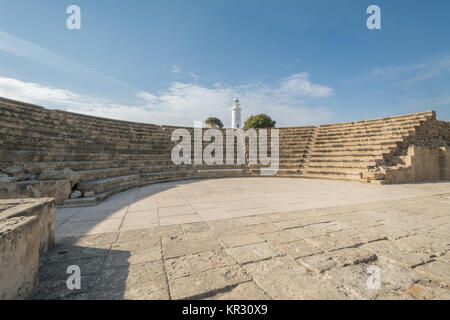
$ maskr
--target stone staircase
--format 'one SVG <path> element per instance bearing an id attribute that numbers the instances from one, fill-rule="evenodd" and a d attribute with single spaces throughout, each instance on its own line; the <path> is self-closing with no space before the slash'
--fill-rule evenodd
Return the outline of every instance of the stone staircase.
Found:
<path id="1" fill-rule="evenodd" d="M 279 128 L 279 168 L 276 176 L 285 177 L 298 177 L 300 174 L 300 170 L 310 150 L 314 137 L 316 131 L 316 127 L 310 126 L 308 127 L 297 127 Z M 249 165 L 251 174 L 254 175 L 260 175 L 261 169 L 263 167 L 267 167 L 260 164 L 256 164 L 254 165 Z M 270 151 L 271 139 L 270 130 L 268 130 L 267 139 L 267 149 L 269 150 L 268 154 L 271 155 Z M 246 149 L 248 149 L 248 141 L 246 144 Z"/>
<path id="2" fill-rule="evenodd" d="M 369 176 L 368 171 L 376 167 L 384 165 L 390 160 L 404 143 L 407 138 L 413 136 L 418 128 L 426 122 L 436 120 L 434 111 L 408 115 L 363 121 L 325 125 L 317 127 L 315 136 L 309 152 L 300 171 L 302 177 L 309 178 L 339 179 L 369 182 L 373 180 L 382 180 L 383 177 Z"/>

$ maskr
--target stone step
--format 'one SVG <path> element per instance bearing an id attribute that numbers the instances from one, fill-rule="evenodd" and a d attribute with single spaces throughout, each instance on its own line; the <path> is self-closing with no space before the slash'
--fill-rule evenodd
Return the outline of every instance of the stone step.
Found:
<path id="1" fill-rule="evenodd" d="M 313 137 L 314 135 L 314 133 L 313 132 L 307 133 L 300 132 L 298 133 L 285 133 L 279 134 L 279 139 L 287 139 L 285 140 L 291 139 L 295 139 L 299 137 L 301 137 L 304 139 L 309 139 Z M 269 138 L 272 136 L 268 135 Z"/>
<path id="2" fill-rule="evenodd" d="M 297 177 L 300 175 L 298 171 L 298 170 L 299 169 L 279 168 L 275 175 L 275 176 L 282 177 Z M 261 169 L 259 168 L 251 168 L 250 171 L 251 175 L 255 176 L 257 175 L 261 175 Z"/>
<path id="3" fill-rule="evenodd" d="M 306 154 L 298 155 L 284 155 L 280 154 L 279 157 L 280 161 L 282 158 L 283 160 L 294 161 L 299 161 L 303 160 L 307 156 Z"/>
<path id="4" fill-rule="evenodd" d="M 124 148 L 116 149 L 114 147 L 97 145 L 99 146 L 77 145 L 60 145 L 46 144 L 48 145 L 40 144 L 33 144 L 33 142 L 26 143 L 14 143 L 10 141 L 4 141 L 0 146 L 1 150 L 11 150 L 35 152 L 48 153 L 56 152 L 59 153 L 73 153 L 77 152 L 82 153 L 96 153 L 124 155 L 139 155 L 158 154 L 163 155 L 170 154 L 172 148 L 154 147 L 149 147 L 142 149 L 128 149 Z"/>
<path id="5" fill-rule="evenodd" d="M 65 145 L 61 144 L 41 143 L 34 143 L 31 141 L 27 143 L 18 143 L 11 141 L 8 139 L 0 145 L 1 149 L 6 150 L 34 151 L 37 152 L 67 152 L 72 153 L 76 152 L 85 153 L 87 152 L 92 153 L 119 154 L 139 155 L 154 154 L 168 154 L 171 152 L 171 148 L 160 146 L 141 148 L 115 148 L 110 146 L 94 145 L 73 145 L 69 144 Z"/>
<path id="6" fill-rule="evenodd" d="M 380 156 L 375 158 L 369 157 L 365 159 L 358 158 L 352 157 L 345 158 L 325 157 L 314 157 L 316 158 L 307 157 L 305 160 L 305 164 L 319 163 L 333 163 L 352 164 L 352 163 L 361 165 L 367 163 L 377 163 L 383 160 L 383 157 Z"/>
<path id="7" fill-rule="evenodd" d="M 362 172 L 368 172 L 367 168 L 344 168 L 328 167 L 314 168 L 307 166 L 304 167 L 300 169 L 302 173 L 311 174 L 321 174 L 352 175 L 356 175 L 360 176 L 361 171 Z"/>
<path id="8" fill-rule="evenodd" d="M 396 122 L 410 119 L 423 118 L 431 118 L 435 117 L 434 111 L 428 111 L 412 114 L 404 115 L 388 117 L 375 119 L 340 123 L 321 125 L 320 128 L 346 127 L 344 126 L 352 127 L 365 126 L 371 124 L 384 123 L 388 122 L 394 125 Z"/>
<path id="9" fill-rule="evenodd" d="M 392 123 L 386 122 L 374 125 L 347 126 L 337 126 L 332 128 L 319 126 L 317 130 L 318 133 L 340 134 L 354 132 L 363 131 L 361 132 L 370 131 L 381 131 L 399 128 L 413 127 L 418 125 L 422 122 L 427 120 L 427 118 L 424 117 L 420 118 L 409 119 L 397 122 Z"/>
<path id="10" fill-rule="evenodd" d="M 361 181 L 362 181 L 359 175 L 353 174 L 344 174 L 346 173 L 340 174 L 331 173 L 327 174 L 321 173 L 320 174 L 310 173 L 301 173 L 299 176 L 303 178 L 320 179 L 340 180 Z"/>
<path id="11" fill-rule="evenodd" d="M 300 167 L 302 163 L 300 162 L 294 162 L 290 163 L 279 163 L 279 169 L 283 169 L 290 170 L 294 169 L 296 170 Z M 248 168 L 253 169 L 255 169 L 263 167 L 268 167 L 267 165 L 257 164 L 252 164 L 248 166 Z"/>
<path id="12" fill-rule="evenodd" d="M 279 160 L 279 164 L 295 164 L 300 163 L 305 159 L 300 157 L 296 158 L 297 157 L 289 158 L 281 158 L 280 156 Z M 259 164 L 259 159 L 257 163 Z"/>
<path id="13" fill-rule="evenodd" d="M 172 172 L 190 170 L 196 171 L 207 170 L 241 170 L 246 169 L 246 166 L 237 164 L 231 165 L 225 165 L 227 164 L 219 165 L 209 165 L 205 164 L 201 165 L 190 165 L 184 164 L 182 165 L 170 165 L 160 166 L 140 167 L 136 168 L 139 174 L 153 173 L 157 174 L 167 172 Z"/>
<path id="14" fill-rule="evenodd" d="M 107 191 L 101 193 L 96 195 L 96 201 L 99 202 L 100 202 L 113 195 L 130 189 L 141 186 L 140 185 L 140 182 L 136 183 L 133 183 L 124 185 L 120 185 L 107 190 Z"/>
<path id="15" fill-rule="evenodd" d="M 356 131 L 356 130 L 348 132 L 336 133 L 319 132 L 316 136 L 316 139 L 323 139 L 349 137 L 373 136 L 378 136 L 398 134 L 408 133 L 409 131 L 413 131 L 420 126 L 416 126 L 398 127 L 394 127 L 384 130 L 378 130 Z"/>
<path id="16" fill-rule="evenodd" d="M 141 174 L 141 183 L 143 183 L 153 181 L 169 181 L 165 179 L 183 178 L 187 178 L 192 176 L 193 172 L 192 170 L 174 170 L 172 171 L 167 171 L 155 172 L 145 173 Z"/>
<path id="17" fill-rule="evenodd" d="M 30 137 L 30 136 L 38 138 L 44 136 L 66 138 L 64 137 L 75 139 L 81 141 L 99 141 L 132 142 L 141 143 L 147 141 L 157 141 L 159 140 L 170 141 L 170 136 L 163 133 L 156 133 L 141 135 L 136 135 L 113 133 L 109 132 L 106 130 L 82 130 L 79 128 L 75 128 L 72 126 L 68 127 L 48 126 L 43 126 L 38 123 L 32 122 L 26 125 L 21 125 L 11 121 L 6 121 L 6 119 L 1 119 L 0 122 L 2 125 L 3 133 L 6 131 L 9 135 L 13 135 Z"/>
<path id="18" fill-rule="evenodd" d="M 162 137 L 152 137 L 149 139 L 137 141 L 133 141 L 128 139 L 122 140 L 117 140 L 111 139 L 104 135 L 101 139 L 96 139 L 91 136 L 87 137 L 64 135 L 56 134 L 44 133 L 27 129 L 19 130 L 8 128 L 2 125 L 0 129 L 0 135 L 3 135 L 11 141 L 16 141 L 19 143 L 25 143 L 28 141 L 33 141 L 33 143 L 40 143 L 44 144 L 48 143 L 55 144 L 90 145 L 101 145 L 119 148 L 144 148 L 149 146 L 168 145 L 173 144 L 168 138 Z"/>
<path id="19" fill-rule="evenodd" d="M 145 173 L 141 175 L 142 180 L 141 184 L 161 182 L 177 180 L 182 179 L 198 179 L 211 178 L 226 177 L 245 176 L 249 174 L 248 169 L 213 169 L 209 170 L 205 169 L 199 170 L 194 170 L 182 170 L 161 172 L 149 173 Z"/>
<path id="20" fill-rule="evenodd" d="M 312 135 L 308 136 L 298 135 L 290 137 L 279 137 L 279 141 L 285 143 L 297 143 L 302 142 L 304 143 L 309 141 L 312 139 Z M 271 141 L 270 138 L 271 137 L 268 137 L 267 141 Z"/>
<path id="21" fill-rule="evenodd" d="M 137 140 L 126 139 L 120 140 L 112 138 L 108 138 L 107 135 L 98 138 L 91 136 L 87 137 L 61 134 L 59 131 L 43 133 L 32 129 L 25 129 L 21 130 L 11 129 L 11 125 L 2 125 L 0 127 L 0 136 L 6 137 L 10 140 L 20 141 L 24 142 L 29 141 L 34 141 L 44 143 L 73 143 L 83 145 L 87 144 L 98 145 L 102 145 L 112 147 L 118 146 L 122 147 L 151 146 L 168 146 L 173 144 L 167 139 L 155 137 L 139 141 Z"/>
<path id="22" fill-rule="evenodd" d="M 115 131 L 107 128 L 95 127 L 92 128 L 74 125 L 66 126 L 53 123 L 44 124 L 36 120 L 27 122 L 23 121 L 19 121 L 13 118 L 9 119 L 5 117 L 2 120 L 2 124 L 6 124 L 19 130 L 22 129 L 32 127 L 35 131 L 44 132 L 53 132 L 57 131 L 61 134 L 67 135 L 69 134 L 87 137 L 92 136 L 101 136 L 108 135 L 114 139 L 120 138 L 125 139 L 137 139 L 135 140 L 151 137 L 163 137 L 167 135 L 159 131 L 151 131 L 144 133 L 139 133 L 127 131 Z"/>
<path id="23" fill-rule="evenodd" d="M 321 168 L 330 168 L 351 169 L 366 169 L 370 166 L 376 166 L 376 162 L 374 161 L 367 161 L 365 162 L 359 161 L 357 162 L 308 162 L 304 164 L 303 163 L 303 168 L 314 168 L 312 169 Z"/>
<path id="24" fill-rule="evenodd" d="M 279 152 L 280 156 L 282 154 L 295 154 L 300 156 L 301 155 L 308 153 L 311 149 L 307 148 L 305 149 L 297 148 L 293 148 L 289 149 L 283 148 L 280 147 Z"/>
<path id="25" fill-rule="evenodd" d="M 280 163 L 279 165 L 279 169 L 295 169 L 295 170 L 299 169 L 302 164 L 302 162 L 297 162 L 295 163 Z"/>
<path id="26" fill-rule="evenodd" d="M 404 137 L 414 133 L 414 129 L 410 131 L 401 131 L 389 134 L 372 134 L 358 135 L 360 134 L 352 135 L 348 135 L 340 137 L 336 136 L 330 137 L 317 137 L 315 141 L 316 143 L 321 142 L 332 142 L 337 141 L 341 142 L 346 141 L 353 141 L 376 140 L 374 141 L 380 140 L 384 140 L 388 138 L 397 138 L 400 140 Z"/>
<path id="27" fill-rule="evenodd" d="M 136 167 L 137 172 L 140 174 L 170 171 L 182 170 L 186 170 L 192 166 L 190 165 L 184 164 L 180 165 L 168 164 L 166 165 L 156 165 L 150 166 Z"/>
<path id="28" fill-rule="evenodd" d="M 50 119 L 54 121 L 58 120 L 67 122 L 68 117 L 73 122 L 77 122 L 80 124 L 91 124 L 96 127 L 103 125 L 106 127 L 121 129 L 125 129 L 142 130 L 146 131 L 152 129 L 159 129 L 162 127 L 156 125 L 123 121 L 121 120 L 108 119 L 85 115 L 67 112 L 59 110 L 48 110 L 41 107 L 27 107 L 22 104 L 24 103 L 16 102 L 6 102 L 2 99 L 0 102 L 0 111 L 7 111 L 11 113 L 15 116 L 26 117 L 31 117 L 37 120 L 41 120 Z"/>
<path id="29" fill-rule="evenodd" d="M 37 174 L 46 169 L 62 170 L 68 168 L 74 171 L 81 171 L 95 169 L 107 169 L 117 167 L 130 167 L 149 166 L 168 165 L 172 164 L 172 160 L 165 158 L 167 159 L 156 159 L 144 161 L 136 160 L 101 160 L 79 161 L 46 162 L 28 162 L 20 163 L 16 162 L 6 163 L 0 163 L 1 167 L 6 167 L 12 165 L 19 165 L 25 168 L 27 172 Z"/>
<path id="30" fill-rule="evenodd" d="M 388 152 L 397 148 L 397 145 L 391 145 L 393 146 L 388 145 L 389 146 L 385 145 L 381 146 L 366 146 L 368 147 L 362 146 L 339 147 L 330 148 L 332 147 L 315 147 L 311 149 L 310 154 L 322 154 L 329 153 L 333 154 L 337 152 L 339 153 L 348 152 L 354 152 L 358 153 L 360 152 L 364 153 L 369 152 L 373 152 L 377 153 L 380 152 L 385 153 L 383 152 Z"/>
<path id="31" fill-rule="evenodd" d="M 334 142 L 326 143 L 322 141 L 318 142 L 315 143 L 314 147 L 315 149 L 319 148 L 336 147 L 350 147 L 357 146 L 355 147 L 366 146 L 370 147 L 375 146 L 390 146 L 395 147 L 401 141 L 397 138 L 391 138 L 393 139 L 379 140 L 359 141 L 353 142 L 355 141 L 349 142 Z"/>
<path id="32" fill-rule="evenodd" d="M 296 169 L 303 165 L 304 162 L 300 161 L 295 161 L 285 162 L 281 160 L 280 160 L 278 164 L 279 168 L 290 169 Z"/>
<path id="33" fill-rule="evenodd" d="M 97 195 L 113 189 L 121 187 L 134 186 L 138 185 L 140 181 L 140 174 L 131 175 L 112 177 L 90 181 L 82 182 L 77 184 L 77 189 L 83 192 L 94 191 Z"/>
<path id="34" fill-rule="evenodd" d="M 316 126 L 296 126 L 294 127 L 279 127 L 280 131 L 294 131 L 311 130 L 315 130 Z"/>
<path id="35" fill-rule="evenodd" d="M 79 153 L 57 152 L 52 151 L 47 153 L 35 151 L 18 151 L 2 149 L 0 145 L 0 158 L 2 162 L 40 162 L 71 161 L 78 161 L 94 159 L 101 160 L 149 160 L 157 158 L 161 158 L 161 154 L 127 154 L 91 153 Z"/>
<path id="36" fill-rule="evenodd" d="M 306 163 L 313 162 L 318 162 L 320 161 L 324 162 L 343 161 L 351 161 L 349 162 L 356 161 L 354 162 L 362 161 L 364 162 L 369 161 L 373 161 L 376 159 L 383 159 L 383 156 L 378 154 L 356 155 L 336 155 L 332 154 L 334 155 L 324 155 L 312 157 L 310 156 L 305 159 Z"/>
<path id="37" fill-rule="evenodd" d="M 103 179 L 111 177 L 121 176 L 125 176 L 139 173 L 138 172 L 138 169 L 130 167 L 114 167 L 116 168 L 95 169 L 80 171 L 77 172 L 80 174 L 80 182 L 87 182 L 95 180 Z"/>
<path id="38" fill-rule="evenodd" d="M 353 157 L 358 157 L 362 156 L 375 157 L 373 158 L 379 157 L 383 154 L 389 153 L 389 149 L 369 150 L 365 150 L 357 151 L 349 150 L 347 151 L 343 150 L 341 151 L 340 149 L 328 152 L 320 152 L 313 150 L 312 152 L 308 153 L 308 157 L 314 158 L 317 157 L 344 157 L 348 156 Z"/>
<path id="39" fill-rule="evenodd" d="M 346 127 L 354 127 L 372 125 L 377 125 L 387 123 L 394 125 L 405 121 L 410 121 L 416 119 L 433 119 L 435 116 L 434 111 L 428 111 L 415 114 L 410 114 L 398 116 L 389 117 L 367 120 L 356 121 L 350 122 L 345 122 L 328 124 L 320 125 L 320 128 L 325 128 Z"/>
<path id="40" fill-rule="evenodd" d="M 32 122 L 45 126 L 53 124 L 57 126 L 77 126 L 80 128 L 94 129 L 92 130 L 106 129 L 115 132 L 125 132 L 133 134 L 148 134 L 152 132 L 162 132 L 163 130 L 160 126 L 148 124 L 139 125 L 138 123 L 129 124 L 124 126 L 116 126 L 113 119 L 106 122 L 91 121 L 78 118 L 74 116 L 61 115 L 59 111 L 53 111 L 47 110 L 34 114 L 27 111 L 25 112 L 0 105 L 0 114 L 3 119 L 10 119 L 14 122 L 25 124 Z"/>
<path id="41" fill-rule="evenodd" d="M 68 199 L 64 201 L 63 205 L 60 207 L 68 208 L 75 207 L 94 206 L 98 204 L 98 201 L 96 195 L 95 197 L 87 198 Z"/>
<path id="42" fill-rule="evenodd" d="M 244 175 L 246 171 L 249 171 L 246 169 L 203 169 L 199 170 L 194 170 L 194 172 L 193 176 L 201 178 L 209 178 L 228 177 L 236 177 L 236 176 L 240 177 Z"/>
<path id="43" fill-rule="evenodd" d="M 279 144 L 279 149 L 292 149 L 303 150 L 309 148 L 309 147 L 311 144 L 311 142 L 306 142 L 288 143 L 283 142 L 285 141 L 280 141 Z M 271 147 L 271 144 L 269 144 L 265 146 L 269 147 L 268 148 L 268 150 L 270 145 Z"/>

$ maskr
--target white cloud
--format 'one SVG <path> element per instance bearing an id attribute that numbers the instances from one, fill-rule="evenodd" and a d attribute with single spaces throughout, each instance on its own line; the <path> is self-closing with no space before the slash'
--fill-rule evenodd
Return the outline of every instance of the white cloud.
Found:
<path id="1" fill-rule="evenodd" d="M 183 72 L 182 68 L 178 65 L 172 65 L 171 70 L 171 72 L 175 74 L 179 74 L 183 73 Z"/>
<path id="2" fill-rule="evenodd" d="M 122 105 L 104 99 L 80 95 L 69 90 L 54 88 L 10 78 L 0 78 L 0 96 L 33 103 L 55 108 L 64 108 L 70 111 L 111 118 L 133 121 L 160 124 L 192 126 L 195 120 L 203 120 L 210 116 L 220 117 L 227 127 L 231 121 L 231 108 L 232 100 L 236 95 L 240 98 L 243 111 L 243 120 L 252 114 L 266 113 L 276 120 L 278 126 L 307 125 L 330 121 L 332 114 L 327 107 L 308 107 L 308 102 L 314 99 L 327 97 L 333 94 L 333 90 L 325 86 L 312 83 L 307 73 L 293 75 L 280 80 L 277 86 L 272 87 L 262 84 L 252 84 L 235 87 L 216 84 L 210 88 L 191 83 L 175 82 L 167 89 L 160 93 L 138 92 L 135 95 L 139 102 L 132 105 Z"/>
<path id="3" fill-rule="evenodd" d="M 37 102 L 42 102 L 51 100 L 56 101 L 65 101 L 71 99 L 78 98 L 78 96 L 71 92 L 67 90 L 57 89 L 49 87 L 44 87 L 34 83 L 24 82 L 16 79 L 10 78 L 6 78 L 0 77 L 0 95 L 5 96 L 12 98 L 20 99 L 26 102 L 36 101 Z"/>
<path id="4" fill-rule="evenodd" d="M 333 94 L 333 89 L 322 85 L 316 84 L 311 83 L 309 77 L 309 73 L 298 73 L 300 74 L 295 74 L 283 79 L 280 87 L 278 91 L 279 94 L 283 94 L 291 96 L 321 97 L 325 97 L 329 96 Z"/>
<path id="5" fill-rule="evenodd" d="M 199 75 L 193 72 L 190 72 L 190 76 L 194 79 L 197 80 L 201 78 Z"/>
<path id="6" fill-rule="evenodd" d="M 376 68 L 371 71 L 371 76 L 383 79 L 390 78 L 400 78 L 400 85 L 410 85 L 429 79 L 437 77 L 445 73 L 450 72 L 450 56 L 442 56 L 440 57 L 436 57 L 430 58 L 425 61 L 418 63 L 395 66 L 389 66 L 380 68 Z"/>

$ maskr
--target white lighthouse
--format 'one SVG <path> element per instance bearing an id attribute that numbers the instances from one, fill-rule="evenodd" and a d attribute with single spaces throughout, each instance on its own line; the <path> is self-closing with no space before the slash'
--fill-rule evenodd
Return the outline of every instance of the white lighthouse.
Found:
<path id="1" fill-rule="evenodd" d="M 231 110 L 232 110 L 232 128 L 235 129 L 240 129 L 241 127 L 241 110 L 239 100 L 237 97 L 234 100 L 233 106 Z"/>

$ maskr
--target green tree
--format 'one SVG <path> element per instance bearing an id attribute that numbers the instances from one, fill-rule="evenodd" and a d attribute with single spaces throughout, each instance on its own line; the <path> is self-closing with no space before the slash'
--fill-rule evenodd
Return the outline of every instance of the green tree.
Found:
<path id="1" fill-rule="evenodd" d="M 259 114 L 255 116 L 252 115 L 246 120 L 244 124 L 244 128 L 248 129 L 251 128 L 271 128 L 275 127 L 276 121 L 272 120 L 268 115 L 264 114 Z"/>
<path id="2" fill-rule="evenodd" d="M 223 128 L 223 124 L 221 120 L 218 118 L 214 117 L 210 117 L 205 120 L 205 124 L 211 127 L 212 128 Z"/>

